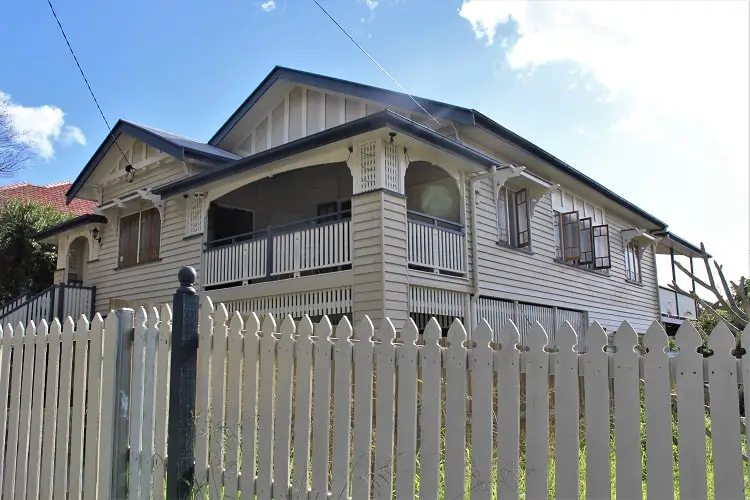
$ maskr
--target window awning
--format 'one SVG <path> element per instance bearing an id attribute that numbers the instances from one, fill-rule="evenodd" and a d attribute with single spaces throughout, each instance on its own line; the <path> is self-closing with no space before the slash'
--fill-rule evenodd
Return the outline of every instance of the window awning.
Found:
<path id="1" fill-rule="evenodd" d="M 700 247 L 694 245 L 674 234 L 668 231 L 659 232 L 653 234 L 658 240 L 655 253 L 663 255 L 670 255 L 673 251 L 675 255 L 680 255 L 692 258 L 701 258 L 702 256 Z M 709 259 L 712 255 L 708 255 Z"/>
<path id="2" fill-rule="evenodd" d="M 647 232 L 646 230 L 637 228 L 625 229 L 621 232 L 625 246 L 632 242 L 641 248 L 657 242 L 658 238 Z"/>

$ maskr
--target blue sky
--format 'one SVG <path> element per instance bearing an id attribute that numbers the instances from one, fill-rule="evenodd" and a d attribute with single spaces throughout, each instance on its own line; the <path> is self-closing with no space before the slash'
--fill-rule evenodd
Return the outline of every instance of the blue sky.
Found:
<path id="1" fill-rule="evenodd" d="M 694 242 L 704 241 L 733 279 L 748 272 L 748 147 L 748 4 L 744 2 L 514 2 L 482 0 L 320 0 L 332 14 L 392 74 L 414 94 L 478 109 L 667 222 L 674 232 Z M 115 2 L 55 0 L 54 5 L 110 123 L 123 118 L 206 141 L 274 66 L 278 64 L 399 90 L 308 0 L 243 1 Z M 106 129 L 80 77 L 44 0 L 7 4 L 0 28 L 0 98 L 10 105 L 40 154 L 32 166 L 7 182 L 44 183 L 73 179 L 105 136 Z"/>

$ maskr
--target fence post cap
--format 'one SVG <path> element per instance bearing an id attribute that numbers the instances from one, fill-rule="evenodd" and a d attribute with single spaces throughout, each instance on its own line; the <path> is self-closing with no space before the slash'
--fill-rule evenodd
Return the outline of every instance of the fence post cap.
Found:
<path id="1" fill-rule="evenodd" d="M 195 294 L 196 291 L 193 285 L 197 279 L 197 273 L 195 269 L 191 266 L 183 266 L 178 272 L 178 279 L 180 283 L 180 287 L 178 288 L 177 293 L 188 294 Z"/>

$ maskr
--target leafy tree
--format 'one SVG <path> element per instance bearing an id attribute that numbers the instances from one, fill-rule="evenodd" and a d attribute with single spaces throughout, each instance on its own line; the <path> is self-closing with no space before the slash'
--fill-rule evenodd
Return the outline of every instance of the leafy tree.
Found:
<path id="1" fill-rule="evenodd" d="M 13 199 L 9 199 L 0 204 L 0 303 L 7 301 L 27 292 L 38 292 L 51 285 L 56 265 L 56 253 L 51 245 L 40 243 L 33 239 L 34 235 L 45 228 L 60 223 L 72 216 L 51 206 Z"/>

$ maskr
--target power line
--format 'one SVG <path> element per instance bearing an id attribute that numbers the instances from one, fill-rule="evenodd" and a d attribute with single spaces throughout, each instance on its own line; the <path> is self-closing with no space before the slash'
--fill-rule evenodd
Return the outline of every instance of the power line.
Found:
<path id="1" fill-rule="evenodd" d="M 360 51 L 364 54 L 387 76 L 407 95 L 408 95 L 421 110 L 437 124 L 440 125 L 442 124 L 426 110 L 417 100 L 414 96 L 410 93 L 387 71 L 353 38 L 346 29 L 342 27 L 322 5 L 316 0 L 312 0 L 318 7 L 350 40 Z"/>
<path id="2" fill-rule="evenodd" d="M 73 49 L 69 41 L 67 36 L 50 0 L 47 0 L 47 2 L 70 52 L 84 81 L 93 100 L 100 114 L 108 129 L 110 135 L 113 141 L 125 160 L 129 163 L 128 158 L 118 143 L 112 132 L 112 128 L 109 123 L 98 101 Z"/>

